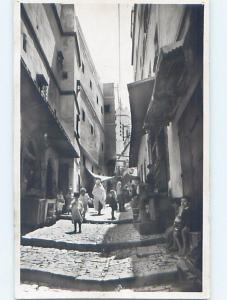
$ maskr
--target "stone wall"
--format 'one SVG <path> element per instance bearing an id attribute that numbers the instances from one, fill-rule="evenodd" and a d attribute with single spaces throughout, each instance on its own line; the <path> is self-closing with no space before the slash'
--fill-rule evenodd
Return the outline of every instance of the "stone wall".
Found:
<path id="1" fill-rule="evenodd" d="M 104 148 L 105 156 L 105 163 L 107 167 L 108 171 L 108 175 L 113 175 L 114 171 L 115 164 L 116 158 L 116 139 L 115 120 L 116 116 L 115 111 L 115 101 L 114 88 L 114 84 L 112 83 L 105 83 L 104 85 L 103 83 L 104 99 L 104 108 L 105 140 Z"/>

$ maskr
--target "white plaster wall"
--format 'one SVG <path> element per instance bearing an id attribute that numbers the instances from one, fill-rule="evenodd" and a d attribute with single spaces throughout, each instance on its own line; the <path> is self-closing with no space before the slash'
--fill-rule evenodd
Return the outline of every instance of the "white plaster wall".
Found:
<path id="1" fill-rule="evenodd" d="M 180 154 L 179 139 L 177 125 L 174 123 L 170 123 L 168 127 L 167 128 L 168 141 L 169 157 L 170 177 L 171 185 L 172 196 L 175 197 L 181 197 L 183 194 L 182 181 L 181 172 L 182 174 L 181 167 Z"/>
<path id="2" fill-rule="evenodd" d="M 147 166 L 149 162 L 148 153 L 148 146 L 147 142 L 148 136 L 147 134 L 144 134 L 141 139 L 141 142 L 138 157 L 138 162 L 137 166 L 138 170 L 138 173 L 141 179 L 143 179 L 143 181 L 145 181 L 148 170 L 147 171 Z M 141 173 L 141 166 L 143 167 L 142 174 Z M 145 169 L 145 173 L 144 171 Z"/>

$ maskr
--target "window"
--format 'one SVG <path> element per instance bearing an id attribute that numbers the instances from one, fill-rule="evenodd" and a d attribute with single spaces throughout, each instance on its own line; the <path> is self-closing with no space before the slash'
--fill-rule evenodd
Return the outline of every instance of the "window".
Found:
<path id="1" fill-rule="evenodd" d="M 82 61 L 82 71 L 84 74 L 85 70 L 84 63 Z"/>
<path id="2" fill-rule="evenodd" d="M 85 113 L 83 109 L 82 112 L 82 120 L 85 121 Z"/>
<path id="3" fill-rule="evenodd" d="M 76 89 L 77 95 L 79 93 L 81 89 L 80 80 L 77 80 L 76 83 Z"/>
<path id="4" fill-rule="evenodd" d="M 90 125 L 90 129 L 92 136 L 94 133 L 94 129 L 93 125 Z"/>
<path id="5" fill-rule="evenodd" d="M 57 64 L 58 70 L 62 70 L 63 69 L 63 65 L 64 57 L 62 51 L 57 51 Z"/>
<path id="6" fill-rule="evenodd" d="M 23 34 L 23 49 L 26 53 L 27 51 L 27 36 L 24 32 Z"/>
<path id="7" fill-rule="evenodd" d="M 96 97 L 97 105 L 99 103 L 99 99 L 98 96 Z"/>
<path id="8" fill-rule="evenodd" d="M 106 113 L 110 113 L 110 105 L 108 104 L 109 105 L 104 105 L 104 112 Z"/>
<path id="9" fill-rule="evenodd" d="M 44 76 L 42 75 L 44 74 L 36 74 L 36 82 L 38 86 L 41 96 L 44 97 L 45 100 L 47 100 L 47 94 L 48 84 Z"/>
<path id="10" fill-rule="evenodd" d="M 79 123 L 80 119 L 78 114 L 77 116 L 76 119 L 76 134 L 79 139 Z"/>
<path id="11" fill-rule="evenodd" d="M 101 105 L 101 112 L 103 115 L 103 107 Z"/>
<path id="12" fill-rule="evenodd" d="M 92 81 L 90 79 L 90 87 L 92 90 Z"/>
<path id="13" fill-rule="evenodd" d="M 65 79 L 63 80 L 68 79 L 68 72 L 63 71 L 62 76 L 62 78 Z"/>

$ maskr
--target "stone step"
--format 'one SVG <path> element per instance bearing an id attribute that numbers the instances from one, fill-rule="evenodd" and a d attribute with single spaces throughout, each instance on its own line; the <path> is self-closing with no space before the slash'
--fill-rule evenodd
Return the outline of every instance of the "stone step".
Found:
<path id="1" fill-rule="evenodd" d="M 152 284 L 172 282 L 176 281 L 177 277 L 176 258 L 170 256 L 166 253 L 163 245 L 149 246 L 141 248 L 132 248 L 124 253 L 121 251 L 112 252 L 106 257 L 97 252 L 88 252 L 84 253 L 76 251 L 54 249 L 46 248 L 23 246 L 21 248 L 21 282 L 26 281 L 46 284 L 62 288 L 81 290 L 104 290 L 108 291 L 117 289 L 119 285 L 124 288 L 144 286 Z M 146 252 L 145 257 L 136 255 L 142 251 Z"/>
<path id="2" fill-rule="evenodd" d="M 84 223 L 95 224 L 125 224 L 136 223 L 140 223 L 137 221 L 135 222 L 133 219 L 133 218 L 124 219 L 120 220 L 108 220 L 110 219 L 102 220 L 96 220 L 88 218 L 87 218 Z M 71 215 L 70 215 L 65 214 L 61 215 L 59 219 L 66 220 L 71 220 Z"/>
<path id="3" fill-rule="evenodd" d="M 133 225 L 134 224 L 117 224 L 119 225 L 111 224 L 95 224 L 97 225 L 89 224 L 82 224 L 82 234 L 75 234 L 72 232 L 73 228 L 73 224 L 68 220 L 59 220 L 57 223 L 49 227 L 44 227 L 36 230 L 25 235 L 21 238 L 21 244 L 25 246 L 34 246 L 48 248 L 64 249 L 69 250 L 87 251 L 102 252 L 133 247 L 152 245 L 163 243 L 165 239 L 163 234 L 147 235 L 140 235 Z"/>
<path id="4" fill-rule="evenodd" d="M 56 240 L 36 238 L 22 237 L 21 240 L 21 245 L 26 246 L 33 246 L 47 248 L 52 248 L 70 250 L 86 251 L 103 252 L 108 252 L 113 250 L 122 249 L 133 247 L 146 246 L 151 245 L 155 245 L 159 243 L 163 243 L 165 241 L 164 236 L 160 234 L 148 239 L 140 240 L 135 240 L 123 242 L 98 243 L 93 243 L 85 242 L 87 243 L 73 242 L 68 242 Z"/>

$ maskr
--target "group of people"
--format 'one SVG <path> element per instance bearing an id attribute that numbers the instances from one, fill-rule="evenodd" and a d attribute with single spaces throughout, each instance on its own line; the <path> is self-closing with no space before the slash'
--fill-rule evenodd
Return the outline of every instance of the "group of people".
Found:
<path id="1" fill-rule="evenodd" d="M 81 188 L 80 193 L 76 192 L 72 193 L 72 188 L 69 188 L 69 190 L 65 198 L 61 190 L 57 195 L 57 214 L 59 215 L 63 212 L 67 213 L 68 215 L 71 210 L 72 217 L 72 221 L 74 224 L 74 232 L 77 232 L 77 223 L 79 227 L 79 233 L 81 233 L 81 225 L 84 220 L 85 220 L 85 216 L 88 209 L 88 206 L 90 199 L 89 195 L 86 193 L 86 189 L 85 188 Z"/>
<path id="2" fill-rule="evenodd" d="M 78 232 L 77 231 L 77 225 L 79 228 L 79 233 L 81 233 L 81 228 L 82 224 L 86 219 L 86 212 L 88 211 L 89 203 L 93 203 L 94 208 L 97 212 L 97 215 L 101 215 L 101 212 L 107 203 L 111 209 L 111 219 L 113 220 L 115 219 L 114 212 L 119 209 L 120 213 L 121 212 L 125 211 L 125 202 L 128 198 L 128 193 L 127 186 L 122 188 L 120 180 L 117 184 L 116 191 L 112 189 L 107 193 L 100 179 L 96 179 L 95 184 L 92 191 L 93 198 L 90 198 L 85 188 L 81 188 L 79 192 L 73 193 L 71 187 L 69 190 L 65 197 L 64 197 L 62 192 L 60 191 L 57 196 L 57 211 L 59 215 L 63 212 L 69 214 L 71 210 L 72 222 L 74 225 L 74 233 Z"/>
<path id="3" fill-rule="evenodd" d="M 74 232 L 77 233 L 77 225 L 79 228 L 79 233 L 81 233 L 81 225 L 86 219 L 86 212 L 88 211 L 89 203 L 93 202 L 94 208 L 97 212 L 97 215 L 101 215 L 102 208 L 103 209 L 107 203 L 111 209 L 111 219 L 115 220 L 115 211 L 124 212 L 125 210 L 125 203 L 131 201 L 132 209 L 137 208 L 139 211 L 138 219 L 144 219 L 144 215 L 149 215 L 149 219 L 151 222 L 156 222 L 157 218 L 155 204 L 155 198 L 157 193 L 153 175 L 152 174 L 151 166 L 149 164 L 148 167 L 149 171 L 147 175 L 145 184 L 138 182 L 130 183 L 130 187 L 126 185 L 122 186 L 121 180 L 116 183 L 116 190 L 112 189 L 107 193 L 100 179 L 96 179 L 92 192 L 93 198 L 90 198 L 85 188 L 81 188 L 79 193 L 73 193 L 71 188 L 64 199 L 62 192 L 59 193 L 57 197 L 57 210 L 69 213 L 71 210 L 72 220 L 74 227 Z M 172 226 L 166 232 L 169 250 L 178 250 L 180 255 L 185 255 L 187 248 L 188 233 L 190 230 L 190 210 L 189 201 L 185 196 L 181 200 L 180 204 L 175 210 L 175 218 Z"/>

